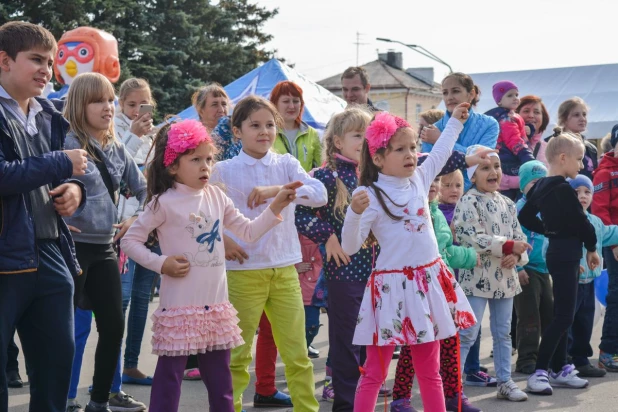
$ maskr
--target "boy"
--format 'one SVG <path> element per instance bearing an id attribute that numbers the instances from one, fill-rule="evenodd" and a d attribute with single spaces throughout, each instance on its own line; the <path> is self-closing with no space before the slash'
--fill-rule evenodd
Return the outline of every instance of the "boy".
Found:
<path id="1" fill-rule="evenodd" d="M 524 267 L 517 266 L 519 280 L 522 288 L 522 293 L 515 296 L 514 305 L 517 316 L 517 352 L 516 371 L 529 375 L 535 372 L 540 339 L 544 330 L 552 319 L 553 307 L 553 300 L 552 283 L 543 254 L 543 246 L 545 238 L 542 234 L 532 232 L 522 227 L 523 232 L 527 236 L 528 242 L 532 247 L 529 257 L 529 263 Z M 519 213 L 526 203 L 526 196 L 529 191 L 538 180 L 547 176 L 547 170 L 543 163 L 535 160 L 525 163 L 519 170 L 519 184 L 523 197 L 515 204 Z"/>
<path id="2" fill-rule="evenodd" d="M 589 382 L 578 377 L 575 367 L 567 363 L 567 339 L 568 331 L 573 322 L 577 295 L 580 260 L 582 256 L 582 242 L 588 251 L 586 259 L 591 270 L 599 266 L 600 260 L 596 250 L 596 234 L 594 228 L 587 218 L 578 200 L 575 192 L 566 180 L 566 177 L 575 178 L 583 167 L 584 146 L 580 138 L 568 133 L 563 133 L 551 139 L 546 148 L 546 154 L 549 165 L 548 177 L 542 178 L 529 190 L 526 203 L 519 213 L 519 222 L 530 231 L 545 235 L 549 240 L 546 258 L 548 270 L 552 274 L 554 298 L 554 318 L 545 330 L 539 348 L 535 373 L 528 378 L 527 391 L 538 394 L 551 395 L 553 391 L 552 386 L 563 386 L 573 388 L 585 388 Z M 536 216 L 540 211 L 541 219 Z M 550 360 L 552 373 L 549 372 Z"/>
<path id="3" fill-rule="evenodd" d="M 73 326 L 73 281 L 71 275 L 76 276 L 80 273 L 69 231 L 61 216 L 71 216 L 86 202 L 82 184 L 67 179 L 74 175 L 84 174 L 87 165 L 86 152 L 82 150 L 62 151 L 68 124 L 48 100 L 38 97 L 51 78 L 53 58 L 57 47 L 54 37 L 46 29 L 30 23 L 10 22 L 0 27 L 0 298 L 0 368 L 4 372 L 7 360 L 7 349 L 15 327 L 18 331 L 28 366 L 31 392 L 30 411 L 48 411 L 59 412 L 65 409 L 74 351 Z M 8 411 L 7 383 L 3 372 L 0 376 L 0 411 Z"/>
<path id="4" fill-rule="evenodd" d="M 598 168 L 593 175 L 594 193 L 592 204 L 592 213 L 600 218 L 605 225 L 618 224 L 618 186 L 615 181 L 618 170 L 618 125 L 615 125 L 612 130 L 610 140 L 612 151 L 606 153 L 601 160 Z M 609 279 L 606 311 L 603 324 L 601 342 L 599 346 L 600 352 L 598 366 L 610 372 L 618 372 L 618 248 L 614 247 L 603 249 L 603 256 L 606 264 Z"/>
<path id="5" fill-rule="evenodd" d="M 590 364 L 588 359 L 593 353 L 590 343 L 593 327 L 595 307 L 595 296 L 594 279 L 601 275 L 601 267 L 591 270 L 583 258 L 580 264 L 580 272 L 574 320 L 569 333 L 569 345 L 568 352 L 572 359 L 574 365 L 579 372 L 579 377 L 604 377 L 607 371 L 597 368 Z M 589 213 L 585 212 L 589 221 L 591 222 L 595 229 L 597 241 L 597 250 L 613 245 L 618 245 L 618 226 L 612 225 L 606 226 L 601 219 Z M 579 174 L 576 178 L 569 181 L 570 185 L 576 192 L 580 203 L 586 212 L 593 201 L 593 183 L 587 176 Z"/>

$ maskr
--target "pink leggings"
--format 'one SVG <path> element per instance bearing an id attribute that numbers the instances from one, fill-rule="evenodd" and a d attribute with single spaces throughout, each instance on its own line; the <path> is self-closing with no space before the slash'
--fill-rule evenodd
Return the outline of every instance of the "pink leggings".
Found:
<path id="1" fill-rule="evenodd" d="M 439 373 L 440 367 L 439 355 L 440 349 L 439 340 L 427 343 L 409 346 L 412 356 L 412 360 L 418 381 L 424 409 L 433 412 L 446 412 L 442 381 Z M 395 346 L 366 346 L 366 360 L 357 389 L 354 404 L 354 412 L 374 412 L 380 387 L 386 379 Z"/>

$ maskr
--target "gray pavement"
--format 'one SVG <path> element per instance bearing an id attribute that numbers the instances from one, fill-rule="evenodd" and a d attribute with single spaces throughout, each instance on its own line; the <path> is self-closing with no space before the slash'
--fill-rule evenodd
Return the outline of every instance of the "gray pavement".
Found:
<path id="1" fill-rule="evenodd" d="M 474 404 L 487 412 L 495 411 L 504 412 L 542 411 L 618 411 L 618 374 L 609 374 L 605 378 L 592 379 L 589 387 L 583 390 L 555 389 L 553 396 L 547 397 L 531 396 L 527 402 L 515 403 L 496 399 L 495 388 L 476 388 L 466 387 L 465 392 Z M 207 392 L 201 381 L 193 382 L 187 381 L 182 384 L 182 394 L 179 411 L 183 412 L 204 411 L 208 409 Z M 322 314 L 321 320 L 324 325 L 314 343 L 315 347 L 321 351 L 321 357 L 314 361 L 316 397 L 321 399 L 325 369 L 325 362 L 328 345 L 327 316 Z M 88 340 L 79 387 L 78 397 L 83 405 L 88 398 L 87 390 L 93 374 L 93 366 L 94 352 L 97 338 L 96 330 L 93 326 L 93 333 Z M 9 412 L 27 412 L 29 396 L 28 385 L 21 389 L 9 389 Z M 140 362 L 140 369 L 149 374 L 154 373 L 157 357 L 150 353 L 150 320 L 144 337 Z M 483 321 L 483 329 L 481 351 L 481 363 L 493 372 L 493 360 L 489 356 L 491 349 L 488 312 Z M 293 409 L 254 409 L 252 405 L 254 377 L 252 364 L 251 369 L 252 381 L 244 396 L 246 412 L 253 411 L 271 412 L 278 411 L 289 411 Z M 150 393 L 150 387 L 126 385 L 122 389 L 136 398 L 148 404 Z M 594 330 L 592 343 L 595 353 L 594 361 L 596 362 L 603 318 L 601 317 Z M 277 385 L 280 390 L 287 391 L 287 386 L 285 382 L 283 365 L 279 358 L 277 366 Z M 417 385 L 414 386 L 413 406 L 420 411 L 422 407 Z M 391 364 L 387 385 L 392 388 L 396 363 L 395 359 Z M 514 372 L 513 377 L 520 387 L 524 389 L 526 376 Z M 333 404 L 320 401 L 320 411 L 330 411 Z M 384 399 L 381 397 L 375 411 L 384 411 Z M 20 365 L 22 377 L 25 377 L 23 357 L 20 351 Z M 151 314 L 157 307 L 157 298 L 150 306 Z"/>

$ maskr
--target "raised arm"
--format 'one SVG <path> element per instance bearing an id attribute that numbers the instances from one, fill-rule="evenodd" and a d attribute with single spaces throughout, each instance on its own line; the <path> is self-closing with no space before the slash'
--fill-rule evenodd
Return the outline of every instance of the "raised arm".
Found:
<path id="1" fill-rule="evenodd" d="M 224 209 L 223 226 L 241 240 L 247 242 L 255 242 L 271 229 L 282 221 L 281 217 L 275 215 L 270 207 L 267 207 L 257 218 L 252 221 L 244 216 L 234 205 L 233 201 L 221 191 L 220 195 L 224 204 Z"/>
<path id="2" fill-rule="evenodd" d="M 443 132 L 424 162 L 419 168 L 425 187 L 429 187 L 438 174 L 445 165 L 451 154 L 455 143 L 464 126 L 462 122 L 453 116 L 448 122 Z"/>
<path id="3" fill-rule="evenodd" d="M 303 183 L 303 186 L 297 189 L 297 196 L 294 203 L 305 206 L 314 207 L 319 207 L 325 205 L 328 200 L 326 188 L 324 186 L 321 181 L 311 177 L 303 168 L 299 161 L 289 154 L 284 156 L 287 163 L 286 165 L 288 172 L 289 182 L 299 181 Z"/>

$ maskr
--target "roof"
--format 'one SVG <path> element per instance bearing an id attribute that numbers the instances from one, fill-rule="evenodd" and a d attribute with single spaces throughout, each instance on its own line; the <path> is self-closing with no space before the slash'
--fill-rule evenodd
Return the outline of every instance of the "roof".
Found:
<path id="1" fill-rule="evenodd" d="M 580 97 L 589 105 L 587 138 L 600 138 L 610 132 L 613 126 L 618 123 L 618 64 L 599 65 L 557 68 L 490 73 L 470 74 L 474 81 L 482 91 L 481 100 L 478 106 L 478 111 L 483 113 L 496 106 L 492 96 L 492 85 L 502 80 L 510 80 L 518 86 L 520 96 L 532 94 L 541 97 L 550 115 L 550 123 L 547 134 L 551 132 L 557 118 L 558 108 L 563 101 L 575 96 Z"/>
<path id="2" fill-rule="evenodd" d="M 380 89 L 400 89 L 402 88 L 428 92 L 437 92 L 435 85 L 430 83 L 412 75 L 403 70 L 390 66 L 382 60 L 379 59 L 360 66 L 366 70 L 370 80 L 372 90 L 376 91 Z M 317 82 L 326 89 L 333 91 L 341 90 L 341 79 L 342 73 L 338 74 Z"/>

